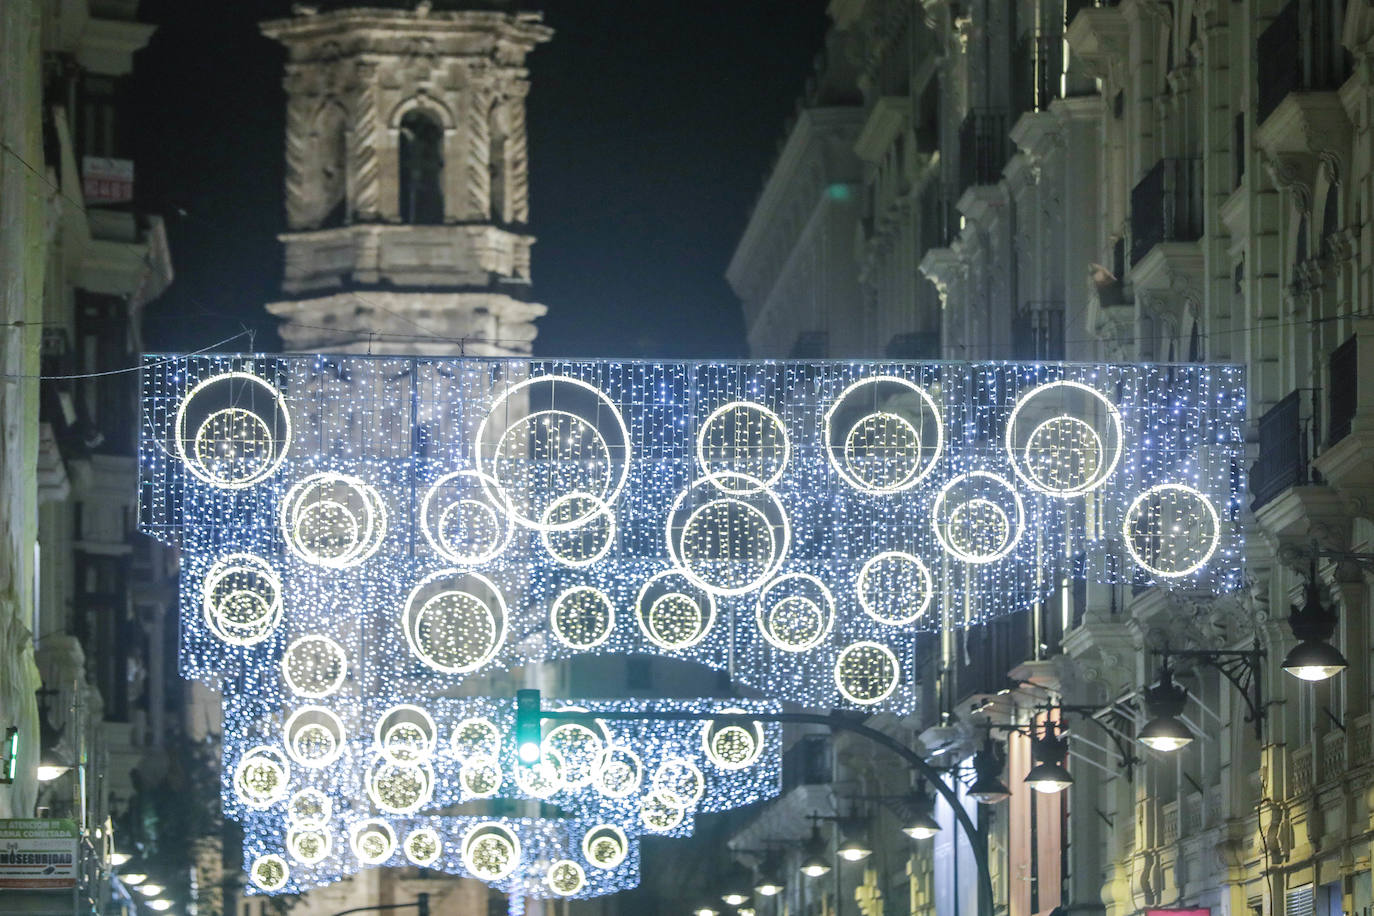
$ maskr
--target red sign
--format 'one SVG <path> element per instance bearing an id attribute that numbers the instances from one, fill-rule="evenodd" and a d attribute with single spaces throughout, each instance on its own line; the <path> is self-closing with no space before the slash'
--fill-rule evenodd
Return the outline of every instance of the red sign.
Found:
<path id="1" fill-rule="evenodd" d="M 130 160 L 85 156 L 82 161 L 83 194 L 87 204 L 123 203 L 132 201 L 134 188 L 134 163 Z"/>

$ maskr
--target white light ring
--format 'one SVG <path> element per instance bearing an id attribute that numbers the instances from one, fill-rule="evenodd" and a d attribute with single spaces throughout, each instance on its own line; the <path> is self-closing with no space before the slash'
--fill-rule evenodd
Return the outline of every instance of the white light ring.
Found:
<path id="1" fill-rule="evenodd" d="M 269 854 L 256 858 L 251 866 L 250 873 L 253 883 L 259 888 L 270 893 L 280 890 L 288 883 L 290 875 L 290 867 L 282 856 L 275 854 Z M 280 878 L 274 879 L 266 878 L 262 873 L 273 868 L 280 868 Z"/>
<path id="2" fill-rule="evenodd" d="M 283 654 L 280 665 L 283 679 L 292 692 L 299 696 L 311 699 L 320 699 L 333 694 L 341 687 L 347 676 L 347 654 L 342 646 L 330 637 L 318 634 L 310 634 L 296 639 L 287 648 Z M 327 643 L 340 663 L 338 675 L 333 679 L 326 690 L 306 690 L 293 678 L 288 660 L 291 656 L 303 643 L 320 642 Z"/>
<path id="3" fill-rule="evenodd" d="M 201 587 L 201 605 L 206 625 L 216 637 L 229 644 L 244 647 L 255 645 L 270 637 L 280 623 L 282 615 L 282 585 L 280 577 L 265 559 L 250 553 L 241 552 L 227 555 L 215 561 L 207 572 Z M 265 596 L 255 591 L 246 592 L 261 600 L 266 607 L 266 611 L 252 622 L 255 626 L 248 637 L 227 631 L 225 622 L 218 619 L 223 613 L 211 598 L 222 579 L 229 575 L 246 572 L 259 576 L 271 587 L 271 593 Z M 245 629 L 245 624 L 232 624 Z"/>
<path id="4" fill-rule="evenodd" d="M 501 743 L 501 732 L 491 720 L 484 717 L 477 716 L 467 718 L 459 722 L 454 728 L 449 741 L 451 755 L 461 763 L 466 763 L 470 760 L 477 757 L 489 757 L 494 758 L 499 754 Z M 489 750 L 485 744 L 471 753 L 458 749 L 459 734 L 471 725 L 480 727 L 491 736 L 491 740 Z"/>
<path id="5" fill-rule="evenodd" d="M 473 755 L 461 764 L 459 775 L 460 784 L 466 796 L 473 798 L 487 798 L 496 796 L 504 782 L 504 776 L 497 757 L 489 755 Z M 486 770 L 491 778 L 489 789 L 474 784 L 474 774 L 480 770 Z"/>
<path id="6" fill-rule="evenodd" d="M 1087 483 L 1075 488 L 1052 488 L 1039 481 L 1029 481 L 1036 476 L 1029 473 L 1033 460 L 1031 450 L 1032 445 L 1040 431 L 1052 423 L 1060 421 L 1068 421 L 1081 425 L 1092 438 L 1099 455 L 1105 455 L 1106 447 L 1097 431 L 1085 421 L 1078 417 L 1066 414 L 1062 414 L 1045 419 L 1028 434 L 1026 444 L 1022 452 L 1022 459 L 1027 470 L 1026 474 L 1014 461 L 1013 468 L 1019 478 L 1033 488 L 1050 495 L 1064 497 L 1080 495 L 1105 483 L 1109 476 L 1101 476 L 1100 481 L 1096 470 Z"/>
<path id="7" fill-rule="evenodd" d="M 402 843 L 402 848 L 406 857 L 411 863 L 421 867 L 427 867 L 434 864 L 442 856 L 443 844 L 441 838 L 436 829 L 429 827 L 421 827 L 410 832 Z M 424 856 L 416 855 L 412 848 L 413 844 L 422 840 L 428 840 L 433 844 L 434 852 L 430 855 Z"/>
<path id="8" fill-rule="evenodd" d="M 562 781 L 566 789 L 577 789 L 589 786 L 593 783 L 598 769 L 598 764 L 605 750 L 605 742 L 589 726 L 576 722 L 565 722 L 558 725 L 542 738 L 542 743 L 549 746 L 562 760 Z M 580 730 L 586 733 L 596 749 L 590 756 L 592 761 L 586 766 L 586 775 L 579 775 L 574 778 L 572 774 L 574 770 L 580 773 L 582 767 L 575 767 L 569 761 L 569 756 L 565 749 L 561 749 L 554 744 L 557 736 L 566 731 L 576 732 Z"/>
<path id="9" fill-rule="evenodd" d="M 864 563 L 860 570 L 856 584 L 856 591 L 861 609 L 871 618 L 880 623 L 896 626 L 906 625 L 914 622 L 925 614 L 933 601 L 934 593 L 934 582 L 933 577 L 925 563 L 916 555 L 902 551 L 884 551 L 872 557 Z M 924 597 L 918 609 L 909 616 L 901 618 L 887 618 L 877 613 L 868 597 L 867 580 L 875 565 L 887 559 L 897 559 L 915 566 L 922 582 Z"/>
<path id="10" fill-rule="evenodd" d="M 657 581 L 672 576 L 688 579 L 690 586 L 700 589 L 682 570 L 674 569 L 657 573 L 646 581 L 637 594 L 635 607 L 637 623 L 644 637 L 654 644 L 668 651 L 678 651 L 693 647 L 701 642 L 712 629 L 716 616 L 716 600 L 709 590 L 701 589 L 705 604 L 684 592 L 674 591 L 656 598 L 650 610 L 666 597 L 675 594 L 694 602 L 704 614 L 705 620 L 698 632 L 692 639 L 684 642 L 669 644 L 662 641 L 652 630 L 647 621 L 643 604 L 646 594 Z"/>
<path id="11" fill-rule="evenodd" d="M 834 400 L 824 416 L 823 427 L 823 442 L 827 457 L 833 469 L 848 483 L 861 491 L 875 495 L 886 495 L 911 489 L 927 477 L 938 463 L 944 449 L 944 422 L 936 403 L 925 389 L 906 379 L 889 375 L 879 375 L 860 379 L 845 388 Z M 836 459 L 832 445 L 832 427 L 834 415 L 850 394 L 859 387 L 879 383 L 893 383 L 907 388 L 919 396 L 936 421 L 936 443 L 930 458 L 924 469 L 906 479 L 897 487 L 874 487 L 863 481 L 853 477 Z M 846 431 L 846 442 L 850 431 Z"/>
<path id="12" fill-rule="evenodd" d="M 289 828 L 287 832 L 285 845 L 292 858 L 301 864 L 310 865 L 316 864 L 329 857 L 333 850 L 333 839 L 329 831 L 319 826 L 309 826 L 297 825 Z M 314 837 L 319 839 L 320 844 L 315 853 L 311 854 L 302 851 L 299 847 L 299 840 L 306 836 Z"/>
<path id="13" fill-rule="evenodd" d="M 287 757 L 275 748 L 264 745 L 258 745 L 244 752 L 235 768 L 233 783 L 235 793 L 243 804 L 254 809 L 263 810 L 282 800 L 288 795 L 291 770 Z M 259 795 L 244 784 L 243 780 L 247 766 L 259 759 L 266 761 L 274 767 L 278 774 L 278 784 L 270 795 Z"/>
<path id="14" fill-rule="evenodd" d="M 569 648 L 580 651 L 586 651 L 604 644 L 610 637 L 614 630 L 616 614 L 614 604 L 610 598 L 603 590 L 591 585 L 577 585 L 569 588 L 560 593 L 550 606 L 549 619 L 550 629 L 558 640 Z M 599 636 L 590 642 L 578 642 L 569 638 L 560 624 L 559 611 L 564 601 L 576 592 L 592 592 L 601 600 L 606 610 L 607 621 Z"/>
<path id="15" fill-rule="evenodd" d="M 385 503 L 380 493 L 373 487 L 357 477 L 333 472 L 322 472 L 302 478 L 289 490 L 281 505 L 280 522 L 285 542 L 292 553 L 304 562 L 328 568 L 341 569 L 357 567 L 374 555 L 384 541 L 388 523 Z M 338 557 L 323 557 L 305 549 L 300 540 L 299 528 L 305 511 L 328 503 L 337 506 L 353 519 L 356 530 L 352 546 Z M 311 489 L 342 485 L 353 490 L 365 509 L 363 526 L 358 526 L 356 517 L 348 506 L 335 500 L 304 501 Z"/>
<path id="16" fill-rule="evenodd" d="M 379 865 L 391 858 L 395 854 L 397 844 L 395 832 L 388 822 L 379 818 L 372 818 L 355 823 L 350 830 L 350 848 L 354 855 L 362 864 L 372 866 Z M 361 846 L 364 835 L 369 833 L 379 834 L 384 840 L 385 851 L 381 855 L 365 853 Z"/>
<path id="17" fill-rule="evenodd" d="M 1024 504 L 1020 495 L 1004 477 L 988 471 L 976 470 L 955 476 L 941 488 L 934 504 L 931 515 L 932 524 L 937 538 L 946 551 L 959 560 L 975 565 L 983 565 L 1003 558 L 1013 551 L 1024 533 L 1025 521 Z M 956 486 L 971 478 L 988 478 L 1002 487 L 1012 498 L 1016 511 L 1016 523 L 1005 543 L 994 554 L 970 554 L 958 548 L 950 542 L 941 520 L 949 493 Z"/>
<path id="18" fill-rule="evenodd" d="M 287 820 L 289 824 L 304 829 L 321 829 L 330 821 L 333 811 L 333 803 L 331 798 L 319 789 L 308 787 L 295 792 L 288 803 Z M 306 797 L 312 798 L 321 811 L 320 817 L 299 817 L 296 810 L 300 799 Z"/>
<path id="19" fill-rule="evenodd" d="M 423 708 L 412 704 L 398 704 L 385 710 L 379 717 L 373 733 L 375 750 L 390 762 L 402 765 L 410 765 L 431 758 L 437 748 L 438 733 L 436 724 L 429 712 Z M 422 731 L 428 734 L 427 746 L 419 750 L 416 758 L 410 758 L 395 755 L 393 747 L 388 746 L 386 739 L 398 725 L 416 722 L 418 720 Z M 386 728 L 388 723 L 394 716 L 398 720 Z"/>
<path id="20" fill-rule="evenodd" d="M 478 470 L 487 473 L 483 465 L 485 458 L 482 444 L 487 441 L 486 428 L 491 418 L 499 413 L 500 406 L 514 394 L 536 384 L 570 384 L 585 389 L 601 400 L 615 420 L 621 434 L 624 445 L 624 453 L 619 474 L 608 492 L 600 497 L 608 505 L 613 505 L 626 483 L 631 461 L 631 440 L 628 429 L 619 410 L 606 394 L 597 387 L 579 379 L 558 375 L 545 375 L 530 378 L 507 388 L 498 396 L 479 425 L 475 439 L 474 453 Z M 539 527 L 535 522 L 520 522 L 526 527 Z M 609 444 L 602 438 L 609 459 L 611 455 Z M 512 510 L 512 519 L 521 518 Z M 535 415 L 530 414 L 518 419 L 524 420 Z"/>
<path id="21" fill-rule="evenodd" d="M 741 595 L 754 590 L 773 577 L 785 560 L 791 545 L 790 519 L 779 498 L 758 479 L 735 472 L 717 472 L 700 478 L 679 493 L 670 507 L 665 528 L 665 538 L 675 570 L 708 593 L 723 596 Z M 775 525 L 763 510 L 747 502 L 738 494 L 713 498 L 696 507 L 678 529 L 681 534 L 703 510 L 718 503 L 728 503 L 741 505 L 760 518 L 768 529 L 773 548 L 770 560 L 765 569 L 743 586 L 724 588 L 706 582 L 697 575 L 683 559 L 679 538 L 674 536 L 674 520 L 689 494 L 705 483 L 720 489 L 719 479 L 726 477 L 745 479 L 756 488 L 748 496 L 769 499 L 781 522 Z"/>
<path id="22" fill-rule="evenodd" d="M 332 710 L 316 705 L 308 705 L 298 709 L 287 718 L 283 728 L 283 742 L 289 757 L 299 765 L 308 769 L 322 769 L 337 761 L 342 754 L 347 741 L 347 736 L 343 725 L 339 718 Z M 317 721 L 301 722 L 306 716 L 315 719 L 324 719 L 328 724 L 323 726 L 330 732 L 333 744 L 328 753 L 321 757 L 309 757 L 301 754 L 295 746 L 294 735 L 298 727 L 311 727 L 323 724 Z"/>
<path id="23" fill-rule="evenodd" d="M 666 833 L 674 829 L 682 823 L 686 815 L 686 811 L 684 807 L 673 804 L 654 793 L 649 793 L 641 802 L 639 808 L 639 815 L 640 823 L 648 830 L 655 833 Z M 661 820 L 653 820 L 651 814 L 652 806 L 656 806 L 659 811 L 665 815 Z"/>
<path id="24" fill-rule="evenodd" d="M 565 410 L 557 409 L 549 409 L 534 412 L 522 417 L 518 422 L 528 425 L 536 425 L 536 421 L 542 421 L 547 429 L 551 417 L 569 418 L 577 425 L 590 429 L 606 461 L 606 473 L 603 480 L 590 480 L 591 484 L 598 485 L 609 492 L 611 483 L 611 470 L 612 458 L 610 446 L 599 430 L 585 418 Z M 550 526 L 542 518 L 547 515 L 548 506 L 540 514 L 541 518 L 537 520 L 529 518 L 514 510 L 514 502 L 512 499 L 513 517 L 520 525 L 538 530 L 552 526 L 554 530 L 567 530 L 581 526 L 584 520 L 580 518 L 566 523 Z M 506 428 L 496 445 L 497 454 L 501 452 L 507 437 L 517 428 L 513 425 Z M 504 491 L 512 488 L 501 485 L 499 478 L 495 478 Z"/>
<path id="25" fill-rule="evenodd" d="M 629 849 L 628 839 L 623 829 L 616 824 L 604 823 L 588 829 L 583 838 L 581 846 L 582 853 L 587 862 L 594 867 L 603 870 L 612 870 L 619 866 L 627 857 Z M 607 835 L 618 844 L 618 853 L 607 860 L 597 858 L 593 851 L 598 840 Z"/>
<path id="26" fill-rule="evenodd" d="M 725 469 L 713 472 L 706 458 L 704 440 L 708 429 L 716 419 L 730 411 L 741 408 L 757 411 L 775 424 L 781 434 L 783 447 L 783 456 L 777 470 L 764 479 L 752 478 L 761 482 L 761 488 L 771 487 L 781 480 L 791 459 L 791 441 L 786 426 L 778 414 L 762 404 L 755 402 L 738 400 L 729 402 L 715 409 L 701 424 L 698 431 L 696 445 L 696 456 L 703 473 L 709 477 L 719 473 L 736 473 Z M 734 489 L 716 484 L 717 488 L 734 495 L 749 495 L 758 491 L 753 489 Z M 743 474 L 739 476 L 751 476 Z"/>
<path id="27" fill-rule="evenodd" d="M 705 788 L 705 778 L 700 768 L 692 761 L 679 756 L 665 758 L 656 768 L 651 780 L 651 794 L 661 797 L 663 801 L 671 805 L 690 809 L 696 806 L 704 796 Z M 666 787 L 662 784 L 665 777 L 664 772 L 671 767 L 683 770 L 688 774 L 694 785 L 690 799 L 684 799 L 671 787 Z"/>
<path id="28" fill-rule="evenodd" d="M 521 856 L 521 847 L 518 836 L 504 824 L 494 821 L 487 821 L 471 826 L 465 834 L 461 846 L 461 858 L 466 869 L 477 878 L 488 882 L 501 880 L 514 872 L 519 867 Z M 473 859 L 473 846 L 489 836 L 495 837 L 506 850 L 508 861 L 504 867 L 498 870 L 486 870 L 478 868 Z"/>
<path id="29" fill-rule="evenodd" d="M 1198 489 L 1183 484 L 1163 483 L 1149 488 L 1135 498 L 1125 514 L 1123 524 L 1123 539 L 1133 560 L 1150 574 L 1162 578 L 1181 578 L 1195 573 L 1208 563 L 1220 544 L 1221 530 L 1219 514 L 1209 498 Z M 1131 521 L 1143 502 L 1154 494 L 1167 491 L 1186 493 L 1201 502 L 1212 525 L 1212 534 L 1209 543 L 1200 560 L 1180 571 L 1166 571 L 1149 564 L 1136 550 L 1131 529 Z"/>
<path id="30" fill-rule="evenodd" d="M 557 497 L 549 506 L 545 513 L 545 518 L 561 503 L 574 499 L 583 499 L 597 503 L 597 508 L 593 513 L 580 519 L 575 528 L 552 527 L 540 527 L 539 536 L 542 544 L 551 557 L 559 563 L 572 568 L 584 568 L 592 565 L 604 558 L 609 552 L 615 541 L 617 528 L 614 514 L 606 502 L 593 494 L 583 491 L 576 491 Z M 561 555 L 553 546 L 552 537 L 559 535 L 575 534 L 588 526 L 596 523 L 596 519 L 602 516 L 606 519 L 606 537 L 604 543 L 591 557 L 578 560 L 571 560 Z"/>
<path id="31" fill-rule="evenodd" d="M 601 794 L 609 798 L 624 798 L 638 791 L 643 782 L 644 766 L 641 758 L 629 746 L 609 744 L 603 751 L 592 780 L 593 787 Z M 624 786 L 609 786 L 606 781 L 606 772 L 613 759 L 617 757 L 623 759 L 628 758 L 626 767 L 633 775 L 633 779 Z"/>
<path id="32" fill-rule="evenodd" d="M 1005 447 L 1015 475 L 1033 489 L 1044 494 L 1064 498 L 1078 496 L 1099 488 L 1113 475 L 1124 450 L 1124 427 L 1120 413 L 1114 404 L 1098 390 L 1086 384 L 1071 380 L 1056 380 L 1033 388 L 1019 398 L 1006 422 Z M 1099 400 L 1105 408 L 1117 438 L 1117 444 L 1110 462 L 1094 481 L 1079 487 L 1066 490 L 1057 490 L 1044 487 L 1024 472 L 1017 462 L 1014 435 L 1017 418 L 1025 404 L 1032 398 L 1047 390 L 1056 387 L 1064 387 L 1082 391 Z"/>
<path id="33" fill-rule="evenodd" d="M 517 761 L 512 768 L 515 784 L 528 796 L 543 801 L 568 788 L 564 774 L 566 768 L 561 754 L 553 748 L 542 747 L 540 759 L 531 765 Z"/>
<path id="34" fill-rule="evenodd" d="M 955 505 L 950 509 L 945 525 L 945 529 L 951 543 L 954 543 L 953 532 L 959 531 L 964 518 L 976 508 L 982 510 L 990 510 L 999 526 L 999 544 L 1004 546 L 1009 539 L 1013 529 L 1005 511 L 994 501 L 980 496 L 971 498 Z M 973 552 L 967 543 L 959 548 L 961 557 L 985 556 L 987 555 Z"/>
<path id="35" fill-rule="evenodd" d="M 176 454 L 183 464 L 195 477 L 208 484 L 223 489 L 243 489 L 254 485 L 271 476 L 280 466 L 289 450 L 292 434 L 290 414 L 284 398 L 277 388 L 253 373 L 240 371 L 233 371 L 207 377 L 191 388 L 182 399 L 175 414 L 173 432 L 173 441 Z M 185 451 L 185 415 L 187 406 L 197 394 L 210 385 L 230 379 L 240 379 L 260 385 L 271 395 L 273 404 L 280 413 L 283 421 L 284 431 L 280 451 L 265 469 L 252 477 L 242 481 L 225 482 L 203 472 L 198 467 L 198 461 L 189 459 Z"/>
<path id="36" fill-rule="evenodd" d="M 918 429 L 906 418 L 893 412 L 880 410 L 865 415 L 851 427 L 846 436 L 843 447 L 843 463 L 852 481 L 861 482 L 866 492 L 883 493 L 899 492 L 908 487 L 908 483 L 920 472 L 919 451 L 917 457 L 917 462 L 896 482 L 881 486 L 863 478 L 855 466 L 854 454 L 856 450 L 855 437 L 866 422 L 874 419 L 898 423 L 908 431 L 919 449 L 921 441 Z"/>
<path id="37" fill-rule="evenodd" d="M 733 729 L 741 731 L 749 735 L 753 742 L 753 749 L 748 758 L 742 761 L 729 761 L 719 755 L 712 740 L 714 730 L 716 724 L 714 720 L 706 720 L 701 730 L 703 751 L 712 764 L 721 769 L 731 771 L 744 769 L 756 763 L 761 756 L 764 749 L 765 737 L 762 722 L 752 719 L 753 730 L 751 731 L 738 723 L 733 722 L 722 725 L 720 732 L 714 734 L 720 734 Z M 745 714 L 745 710 L 733 706 L 721 710 L 721 714 Z"/>
<path id="38" fill-rule="evenodd" d="M 819 645 L 828 637 L 833 628 L 836 612 L 833 594 L 819 577 L 806 573 L 794 572 L 778 576 L 763 587 L 755 603 L 755 619 L 761 634 L 771 644 L 782 651 L 795 652 L 806 651 Z M 823 613 L 824 624 L 816 636 L 802 644 L 785 644 L 776 638 L 766 614 L 771 614 L 779 602 L 769 602 L 770 592 L 793 579 L 804 581 L 817 588 L 824 602 L 824 606 L 817 604 L 817 609 Z M 788 595 L 783 600 L 798 596 Z"/>
<path id="39" fill-rule="evenodd" d="M 871 641 L 860 641 L 851 644 L 840 651 L 833 668 L 834 682 L 839 693 L 847 700 L 858 705 L 869 706 L 885 701 L 896 689 L 901 680 L 901 669 L 895 654 L 887 646 Z M 852 693 L 845 684 L 841 670 L 846 658 L 852 653 L 861 649 L 877 649 L 892 665 L 893 675 L 890 682 L 879 696 L 868 698 L 861 698 Z"/>
<path id="40" fill-rule="evenodd" d="M 420 527 L 429 545 L 436 553 L 461 566 L 476 566 L 485 564 L 503 553 L 512 538 L 514 527 L 511 521 L 512 511 L 504 493 L 494 479 L 480 471 L 469 470 L 450 473 L 438 479 L 426 492 L 421 504 Z M 471 502 L 490 512 L 503 534 L 495 544 L 479 554 L 470 554 L 456 551 L 443 535 L 443 521 L 449 511 L 461 502 Z M 442 508 L 437 520 L 431 519 L 434 499 L 441 489 L 455 479 L 471 477 L 477 481 L 485 498 L 499 502 L 495 506 L 472 499 L 461 499 Z"/>
<path id="41" fill-rule="evenodd" d="M 490 663 L 504 645 L 508 629 L 508 612 L 504 596 L 494 583 L 481 574 L 467 570 L 449 569 L 432 573 L 415 586 L 407 599 L 403 613 L 402 626 L 408 644 L 415 657 L 436 670 L 449 674 L 468 673 L 475 671 Z M 494 634 L 491 646 L 477 661 L 461 666 L 441 665 L 420 649 L 414 631 L 414 616 L 438 595 L 431 597 L 420 609 L 414 606 L 415 599 L 424 588 L 444 578 L 470 578 L 478 581 L 489 590 L 495 598 L 498 606 L 495 611 L 480 598 L 468 592 L 461 592 L 451 589 L 438 594 L 452 593 L 466 595 L 484 606 L 492 614 Z"/>
<path id="42" fill-rule="evenodd" d="M 434 770 L 428 761 L 411 764 L 396 764 L 379 755 L 370 764 L 364 777 L 364 784 L 368 797 L 378 809 L 390 814 L 405 816 L 417 812 L 432 800 L 436 781 Z M 413 799 L 404 804 L 396 804 L 384 797 L 382 789 L 378 785 L 378 779 L 387 768 L 396 771 L 408 771 L 401 775 L 417 775 L 420 789 Z"/>
<path id="43" fill-rule="evenodd" d="M 586 885 L 586 877 L 585 870 L 577 863 L 569 859 L 563 859 L 553 863 L 549 868 L 545 876 L 544 882 L 551 892 L 557 895 L 566 897 L 574 895 L 581 891 Z M 568 882 L 558 873 L 572 874 L 573 880 Z"/>

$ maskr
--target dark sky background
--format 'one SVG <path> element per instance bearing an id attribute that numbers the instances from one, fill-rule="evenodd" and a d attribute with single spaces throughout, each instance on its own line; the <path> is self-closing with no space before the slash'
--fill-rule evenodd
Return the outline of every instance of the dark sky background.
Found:
<path id="1" fill-rule="evenodd" d="M 744 355 L 740 306 L 722 277 L 792 107 L 823 41 L 825 0 L 549 0 L 540 6 L 557 35 L 528 59 L 533 82 L 529 110 L 535 297 L 551 309 L 541 323 L 535 352 L 548 355 L 682 357 Z M 147 345 L 159 349 L 193 349 L 224 338 L 245 325 L 256 330 L 256 349 L 272 351 L 279 343 L 261 304 L 276 298 L 282 263 L 275 235 L 284 225 L 282 200 L 283 52 L 257 32 L 257 21 L 289 14 L 290 0 L 144 0 L 140 15 L 160 28 L 137 60 L 132 105 L 140 203 L 146 210 L 166 215 L 176 282 L 148 311 Z"/>

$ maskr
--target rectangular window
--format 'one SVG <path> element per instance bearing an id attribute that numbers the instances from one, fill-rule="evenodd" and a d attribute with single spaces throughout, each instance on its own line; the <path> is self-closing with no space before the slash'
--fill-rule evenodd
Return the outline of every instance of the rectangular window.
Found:
<path id="1" fill-rule="evenodd" d="M 1285 907 L 1284 916 L 1314 916 L 1314 887 L 1311 883 L 1288 889 L 1285 895 Z"/>

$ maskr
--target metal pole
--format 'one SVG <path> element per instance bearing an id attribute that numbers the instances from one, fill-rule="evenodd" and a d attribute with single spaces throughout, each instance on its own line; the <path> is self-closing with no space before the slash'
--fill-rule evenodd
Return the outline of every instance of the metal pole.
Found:
<path id="1" fill-rule="evenodd" d="M 883 747 L 900 757 L 925 778 L 945 798 L 968 841 L 977 867 L 979 916 L 992 916 L 992 886 L 985 836 L 969 816 L 956 792 L 940 778 L 941 773 L 925 761 L 921 755 L 889 735 L 839 712 L 818 713 L 764 712 L 744 714 L 639 711 L 614 712 L 610 711 L 580 712 L 579 711 L 542 711 L 541 718 L 557 721 L 593 722 L 598 719 L 611 720 L 711 721 L 744 724 L 755 721 L 797 724 L 815 724 L 858 735 Z"/>

